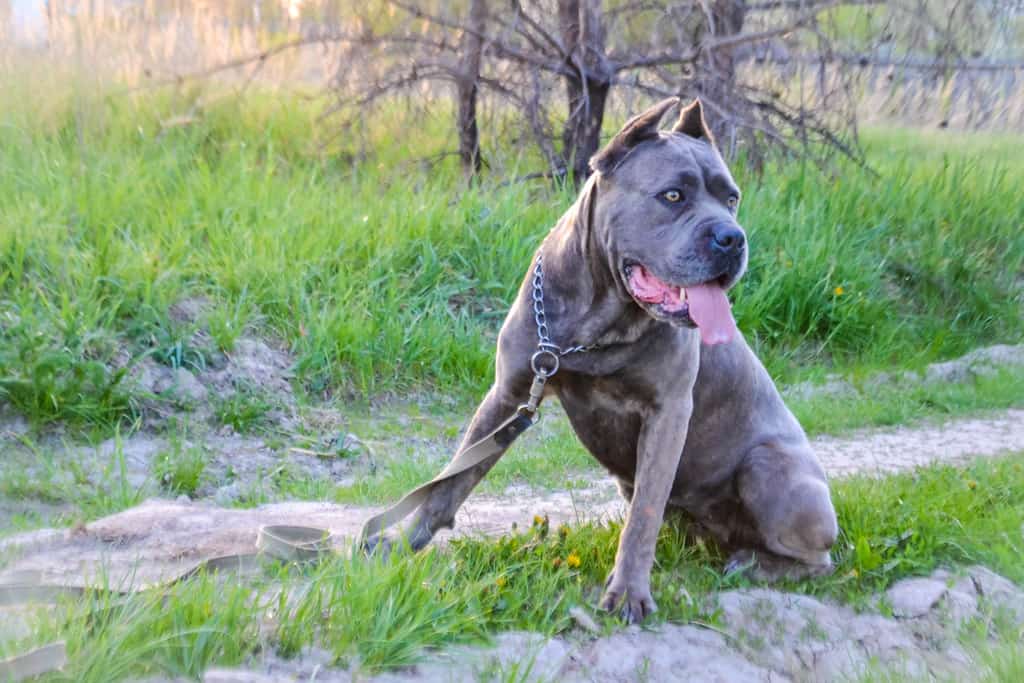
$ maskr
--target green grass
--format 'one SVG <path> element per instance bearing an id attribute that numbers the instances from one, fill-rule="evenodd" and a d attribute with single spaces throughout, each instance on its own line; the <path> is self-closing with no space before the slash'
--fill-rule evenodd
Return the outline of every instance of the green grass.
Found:
<path id="1" fill-rule="evenodd" d="M 219 424 L 230 425 L 236 432 L 247 432 L 255 430 L 264 424 L 267 412 L 273 407 L 270 397 L 264 395 L 254 387 L 243 386 L 237 388 L 228 395 L 215 397 L 213 401 L 214 416 Z"/>
<path id="2" fill-rule="evenodd" d="M 419 119 L 413 129 L 398 116 L 383 116 L 368 133 L 369 157 L 343 141 L 322 148 L 315 107 L 297 97 L 256 95 L 212 103 L 193 125 L 161 131 L 158 121 L 190 104 L 181 94 L 114 98 L 34 96 L 16 87 L 25 96 L 0 99 L 0 395 L 38 422 L 61 420 L 107 425 L 136 411 L 136 399 L 123 384 L 123 361 L 149 352 L 168 364 L 202 363 L 208 354 L 229 349 L 245 330 L 281 338 L 295 355 L 298 384 L 312 393 L 364 398 L 384 391 L 430 388 L 463 395 L 478 395 L 491 380 L 494 333 L 540 239 L 571 200 L 571 191 L 536 184 L 497 185 L 497 176 L 467 189 L 452 163 L 443 162 L 426 171 L 408 162 L 449 146 L 448 120 L 440 114 Z M 751 269 L 733 296 L 738 321 L 774 375 L 788 381 L 830 368 L 916 366 L 998 340 L 1021 339 L 1020 278 L 1024 262 L 1023 209 L 1017 191 L 1024 178 L 1024 142 L 1015 137 L 972 145 L 909 132 L 869 133 L 869 157 L 881 178 L 842 165 L 829 177 L 793 161 L 771 166 L 759 181 L 735 165 L 745 196 L 740 218 L 750 233 Z M 210 348 L 189 348 L 187 334 L 167 313 L 171 303 L 196 295 L 209 299 Z"/>
<path id="3" fill-rule="evenodd" d="M 171 448 L 158 454 L 155 460 L 153 468 L 155 477 L 168 493 L 193 496 L 202 484 L 209 456 L 201 446 L 186 447 L 179 441 L 172 443 Z"/>
<path id="4" fill-rule="evenodd" d="M 309 569 L 285 568 L 255 580 L 223 582 L 211 577 L 199 578 L 160 593 L 141 594 L 122 602 L 101 594 L 38 613 L 31 638 L 0 645 L 0 653 L 58 637 L 67 639 L 71 661 L 59 680 L 96 681 L 157 673 L 196 676 L 209 664 L 234 664 L 266 650 L 289 657 L 312 645 L 328 649 L 339 664 L 371 671 L 414 663 L 427 647 L 483 642 L 496 631 L 522 629 L 551 634 L 571 628 L 570 606 L 594 604 L 613 559 L 619 526 L 550 529 L 542 522 L 525 531 L 498 539 L 465 539 L 409 557 L 397 557 L 387 561 L 338 558 Z M 838 481 L 833 489 L 842 532 L 835 550 L 836 572 L 830 577 L 788 584 L 787 588 L 860 606 L 900 577 L 927 573 L 939 566 L 981 563 L 1022 583 L 1020 527 L 1024 520 L 1024 453 L 1002 459 L 979 461 L 964 469 L 937 466 L 883 479 L 859 477 Z M 660 608 L 655 620 L 717 624 L 714 604 L 703 599 L 714 591 L 747 585 L 743 578 L 721 576 L 722 557 L 712 545 L 687 540 L 683 522 L 665 525 L 659 540 L 652 590 Z M 1001 672 L 1019 671 L 1020 658 L 1010 649 L 990 649 L 985 663 L 994 671 L 992 680 L 1008 680 Z M 606 630 L 617 627 L 613 617 L 600 618 Z"/>
<path id="5" fill-rule="evenodd" d="M 854 392 L 837 398 L 829 395 L 788 399 L 787 404 L 809 435 L 828 434 L 840 434 L 854 429 L 900 425 L 928 419 L 943 419 L 976 412 L 1024 406 L 1024 368 L 1003 368 L 967 381 L 954 383 L 936 382 L 913 384 L 898 383 L 874 385 L 853 378 Z"/>

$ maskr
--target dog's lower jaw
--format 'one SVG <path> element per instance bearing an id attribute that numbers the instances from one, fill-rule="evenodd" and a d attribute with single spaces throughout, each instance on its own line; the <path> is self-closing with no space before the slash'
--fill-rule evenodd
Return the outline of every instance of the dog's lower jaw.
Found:
<path id="1" fill-rule="evenodd" d="M 679 313 L 664 313 L 660 316 L 652 315 L 655 319 L 666 322 L 675 327 L 687 329 L 697 330 L 697 325 L 685 310 L 684 311 Z"/>
<path id="2" fill-rule="evenodd" d="M 690 316 L 687 308 L 677 311 L 668 311 L 660 304 L 649 304 L 632 298 L 633 303 L 647 316 L 656 321 L 666 323 L 678 328 L 696 330 L 697 326 Z"/>

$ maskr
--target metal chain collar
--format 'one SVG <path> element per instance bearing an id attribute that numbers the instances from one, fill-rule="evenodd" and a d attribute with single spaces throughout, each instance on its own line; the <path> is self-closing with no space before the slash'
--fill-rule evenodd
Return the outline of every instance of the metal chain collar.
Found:
<path id="1" fill-rule="evenodd" d="M 531 387 L 529 401 L 519 407 L 519 412 L 535 413 L 543 393 L 543 388 L 546 381 L 558 371 L 561 357 L 572 354 L 585 352 L 595 349 L 598 345 L 578 345 L 563 349 L 551 341 L 545 313 L 543 288 L 544 278 L 542 265 L 543 255 L 538 254 L 534 270 L 532 298 L 534 314 L 538 338 L 537 350 L 531 357 L 530 364 L 535 376 Z"/>

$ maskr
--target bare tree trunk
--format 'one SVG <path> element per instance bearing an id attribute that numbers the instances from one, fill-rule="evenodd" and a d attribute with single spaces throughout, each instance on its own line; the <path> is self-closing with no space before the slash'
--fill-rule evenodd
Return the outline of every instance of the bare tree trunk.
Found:
<path id="1" fill-rule="evenodd" d="M 573 74 L 565 77 L 568 111 L 562 138 L 564 155 L 567 170 L 571 171 L 576 182 L 581 182 L 589 173 L 588 159 L 598 150 L 605 107 L 614 72 L 605 52 L 606 37 L 600 0 L 559 0 L 558 7 L 560 33 L 566 54 L 566 62 Z"/>
<path id="2" fill-rule="evenodd" d="M 13 34 L 14 28 L 11 20 L 12 16 L 10 0 L 0 0 L 0 42 L 5 43 L 13 39 Z"/>
<path id="3" fill-rule="evenodd" d="M 459 144 L 459 155 L 464 174 L 471 178 L 481 170 L 482 162 L 476 113 L 478 94 L 478 84 L 483 46 L 483 36 L 486 25 L 487 9 L 486 0 L 470 0 L 466 29 L 462 35 L 459 48 L 460 58 L 459 74 L 456 80 L 457 108 L 457 121 Z"/>
<path id="4" fill-rule="evenodd" d="M 696 76 L 694 84 L 695 94 L 705 99 L 716 115 L 710 117 L 712 124 L 712 133 L 724 148 L 731 147 L 735 137 L 736 122 L 723 112 L 731 108 L 736 86 L 735 57 L 733 48 L 727 47 L 711 50 L 703 50 L 696 66 Z M 738 35 L 742 30 L 747 10 L 745 0 L 713 0 L 702 4 L 705 16 L 701 26 L 702 35 L 697 36 L 698 42 L 706 42 L 714 39 Z"/>

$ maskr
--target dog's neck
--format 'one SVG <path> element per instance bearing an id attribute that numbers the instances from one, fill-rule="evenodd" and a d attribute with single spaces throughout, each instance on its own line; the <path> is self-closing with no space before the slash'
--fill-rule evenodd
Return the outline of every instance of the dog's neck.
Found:
<path id="1" fill-rule="evenodd" d="M 617 267 L 608 257 L 607 245 L 601 244 L 599 235 L 593 222 L 594 203 L 597 199 L 597 179 L 595 175 L 588 180 L 576 201 L 561 218 L 542 245 L 544 282 L 543 289 L 547 318 L 553 342 L 564 348 L 577 345 L 613 346 L 635 342 L 659 324 L 643 311 L 624 290 L 621 281 L 612 270 Z"/>

